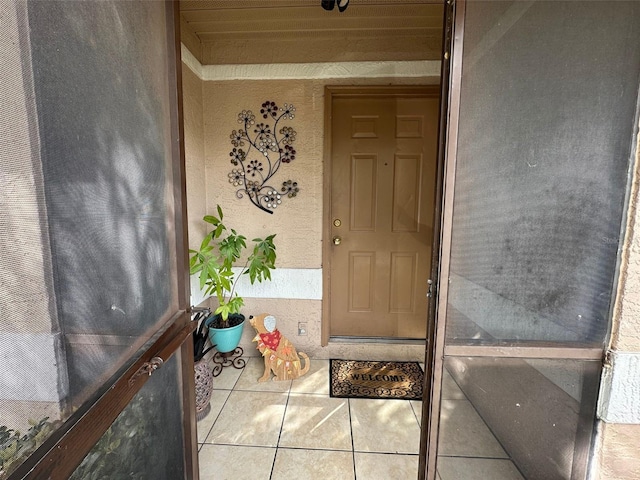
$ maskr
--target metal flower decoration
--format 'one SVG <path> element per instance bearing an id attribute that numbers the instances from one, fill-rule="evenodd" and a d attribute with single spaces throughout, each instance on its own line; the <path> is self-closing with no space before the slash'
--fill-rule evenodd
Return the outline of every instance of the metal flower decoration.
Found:
<path id="1" fill-rule="evenodd" d="M 233 147 L 229 154 L 231 163 L 236 167 L 228 175 L 229 181 L 235 187 L 241 186 L 235 193 L 238 198 L 248 197 L 253 204 L 262 210 L 271 213 L 286 198 L 294 198 L 299 192 L 298 183 L 292 180 L 285 180 L 279 190 L 267 184 L 282 165 L 294 161 L 296 157 L 296 151 L 293 145 L 296 140 L 297 133 L 292 127 L 278 124 L 282 121 L 293 120 L 295 116 L 295 106 L 286 103 L 280 108 L 275 102 L 267 100 L 262 105 L 257 116 L 250 110 L 244 110 L 238 114 L 237 122 L 242 126 L 238 129 L 232 131 L 230 137 Z"/>

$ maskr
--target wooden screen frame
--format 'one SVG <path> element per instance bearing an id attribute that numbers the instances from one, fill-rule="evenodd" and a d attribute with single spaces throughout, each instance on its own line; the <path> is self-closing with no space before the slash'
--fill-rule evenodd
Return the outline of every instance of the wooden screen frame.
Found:
<path id="1" fill-rule="evenodd" d="M 440 89 L 440 120 L 438 128 L 438 143 L 436 185 L 436 197 L 433 226 L 434 246 L 432 253 L 432 269 L 431 276 L 433 288 L 428 307 L 427 335 L 425 345 L 425 370 L 422 405 L 418 473 L 418 480 L 436 480 L 437 439 L 439 418 L 434 419 L 434 412 L 440 412 L 440 398 L 442 387 L 442 370 L 437 368 L 440 362 L 436 355 L 436 333 L 439 329 L 438 324 L 438 304 L 441 270 L 443 233 L 451 231 L 450 226 L 445 227 L 443 214 L 444 204 L 444 190 L 446 170 L 446 153 L 450 98 L 451 57 L 453 46 L 453 24 L 455 17 L 455 0 L 446 1 L 443 19 L 443 52 L 441 62 Z"/>

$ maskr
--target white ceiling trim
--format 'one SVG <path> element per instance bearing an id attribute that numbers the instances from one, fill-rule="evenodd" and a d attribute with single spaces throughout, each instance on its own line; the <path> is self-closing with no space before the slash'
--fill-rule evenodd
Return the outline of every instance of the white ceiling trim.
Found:
<path id="1" fill-rule="evenodd" d="M 318 63 L 299 64 L 295 63 L 264 64 L 220 65 L 202 65 L 182 43 L 182 60 L 201 80 L 208 81 L 241 80 L 280 80 L 303 79 L 371 78 L 414 78 L 431 77 L 440 78 L 440 61 L 376 61 L 354 62 Z"/>
<path id="2" fill-rule="evenodd" d="M 203 67 L 199 60 L 195 57 L 183 43 L 181 43 L 181 58 L 183 63 L 188 66 L 195 75 L 202 80 L 203 78 Z"/>

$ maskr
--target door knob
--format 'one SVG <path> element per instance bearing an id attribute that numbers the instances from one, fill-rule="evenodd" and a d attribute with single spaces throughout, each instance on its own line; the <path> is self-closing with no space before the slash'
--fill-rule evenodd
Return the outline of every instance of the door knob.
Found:
<path id="1" fill-rule="evenodd" d="M 333 244 L 336 245 L 340 245 L 341 243 L 341 237 L 337 236 L 334 236 L 333 239 Z"/>

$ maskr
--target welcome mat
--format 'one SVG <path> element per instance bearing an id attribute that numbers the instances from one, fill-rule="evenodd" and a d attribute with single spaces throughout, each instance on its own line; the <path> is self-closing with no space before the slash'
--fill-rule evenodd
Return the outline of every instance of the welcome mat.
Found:
<path id="1" fill-rule="evenodd" d="M 422 400 L 424 374 L 418 362 L 366 361 L 330 359 L 330 396 L 341 398 L 403 399 L 408 400 Z"/>

